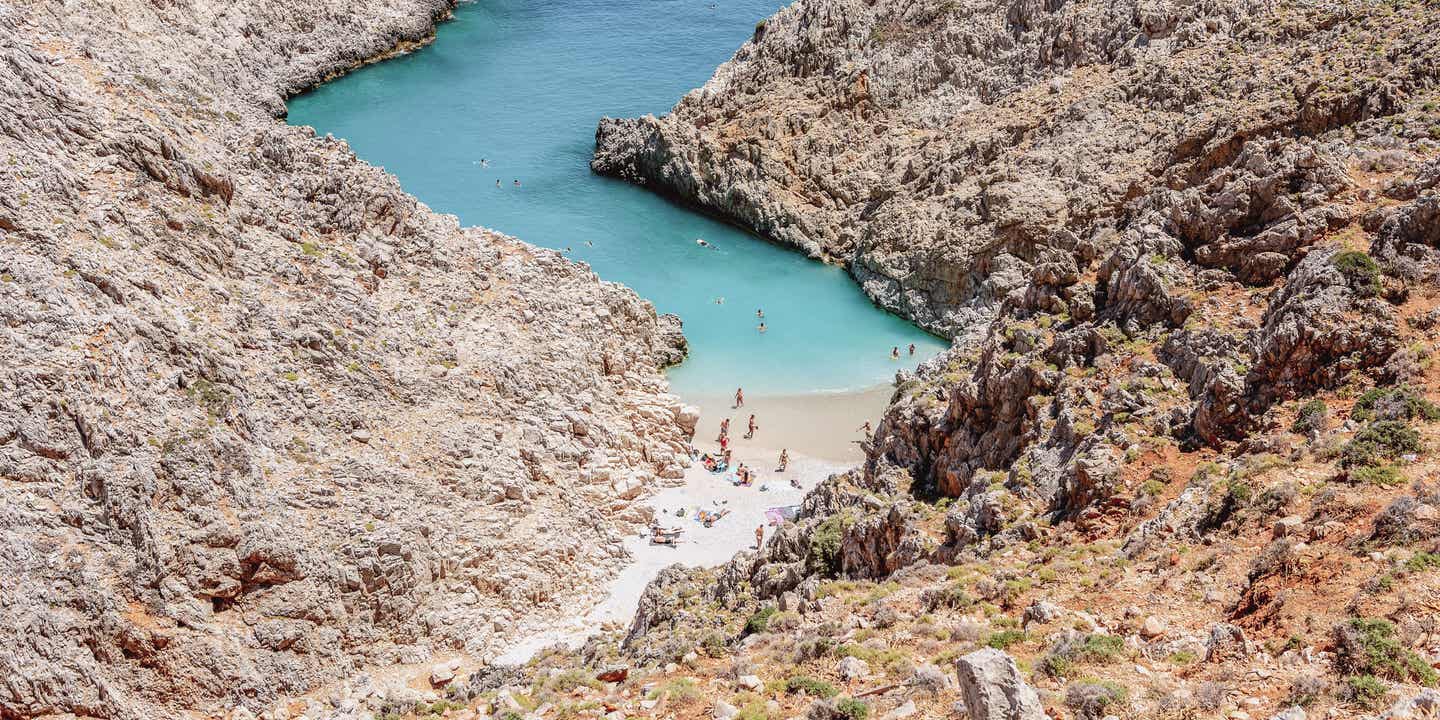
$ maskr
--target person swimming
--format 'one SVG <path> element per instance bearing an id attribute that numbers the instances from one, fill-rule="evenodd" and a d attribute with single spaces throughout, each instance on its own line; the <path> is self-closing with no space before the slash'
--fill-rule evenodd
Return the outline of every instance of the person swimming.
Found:
<path id="1" fill-rule="evenodd" d="M 757 329 L 760 333 L 764 333 L 767 329 L 766 323 L 762 322 L 758 325 Z"/>
<path id="2" fill-rule="evenodd" d="M 908 349 L 909 355 L 913 356 L 916 352 L 916 347 L 914 343 L 910 343 Z"/>
<path id="3" fill-rule="evenodd" d="M 890 355 L 892 359 L 898 359 L 900 356 L 898 346 L 893 347 Z"/>
<path id="4" fill-rule="evenodd" d="M 757 309 L 756 314 L 757 319 L 762 319 L 765 317 L 763 309 Z"/>
<path id="5" fill-rule="evenodd" d="M 696 238 L 696 244 L 701 247 L 704 248 L 712 247 L 710 243 L 709 243 L 702 238 Z"/>
<path id="6" fill-rule="evenodd" d="M 496 178 L 496 186 L 497 188 L 501 188 L 501 183 L 500 179 Z"/>
<path id="7" fill-rule="evenodd" d="M 518 179 L 514 179 L 512 184 L 516 187 L 520 187 L 521 185 L 520 181 Z"/>
<path id="8" fill-rule="evenodd" d="M 723 304 L 724 304 L 725 300 L 726 299 L 722 296 L 714 299 L 714 303 L 718 305 Z"/>

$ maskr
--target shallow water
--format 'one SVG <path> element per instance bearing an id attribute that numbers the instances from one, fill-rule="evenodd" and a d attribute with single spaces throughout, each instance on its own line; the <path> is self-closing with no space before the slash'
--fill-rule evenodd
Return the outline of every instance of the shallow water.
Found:
<path id="1" fill-rule="evenodd" d="M 588 169 L 598 117 L 664 113 L 682 94 L 699 85 L 751 35 L 755 23 L 781 7 L 778 0 L 587 0 L 483 0 L 462 5 L 428 49 L 360 70 L 290 102 L 290 121 L 347 139 L 360 157 L 395 173 L 407 190 L 435 209 L 555 249 L 571 248 L 570 257 L 589 263 L 602 278 L 624 283 L 655 303 L 657 310 L 681 315 L 691 346 L 691 358 L 668 374 L 677 393 L 717 394 L 743 385 L 751 395 L 860 389 L 889 380 L 898 366 L 910 366 L 942 349 L 945 343 L 874 307 L 842 270 L 820 264 L 622 182 L 597 176 Z M 914 342 L 917 355 L 892 362 L 888 351 Z M 756 309 L 764 309 L 767 333 L 757 332 Z M 717 247 L 707 251 L 694 242 L 701 236 Z"/>

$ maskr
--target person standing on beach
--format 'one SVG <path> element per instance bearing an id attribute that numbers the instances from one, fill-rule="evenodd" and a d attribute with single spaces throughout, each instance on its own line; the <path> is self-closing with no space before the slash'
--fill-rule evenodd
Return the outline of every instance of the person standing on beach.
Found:
<path id="1" fill-rule="evenodd" d="M 764 528 L 763 524 L 756 527 L 755 533 L 756 541 L 755 548 L 759 551 L 763 546 Z"/>
<path id="2" fill-rule="evenodd" d="M 779 458 L 777 472 L 785 472 L 788 465 L 788 449 L 782 449 Z"/>
<path id="3" fill-rule="evenodd" d="M 744 406 L 744 401 L 743 388 L 737 388 L 735 395 L 735 403 L 734 407 L 738 408 Z"/>
<path id="4" fill-rule="evenodd" d="M 756 418 L 754 414 L 750 414 L 748 424 L 748 429 L 744 439 L 750 439 L 754 437 L 755 432 L 758 427 L 756 422 Z"/>
<path id="5" fill-rule="evenodd" d="M 719 434 L 717 438 L 717 442 L 720 440 L 728 437 L 729 424 L 730 422 L 728 418 L 722 419 L 720 427 Z"/>

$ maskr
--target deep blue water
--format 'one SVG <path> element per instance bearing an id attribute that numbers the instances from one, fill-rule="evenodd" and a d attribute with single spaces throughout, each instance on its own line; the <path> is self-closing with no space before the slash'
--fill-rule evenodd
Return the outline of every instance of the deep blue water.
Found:
<path id="1" fill-rule="evenodd" d="M 347 139 L 359 156 L 395 174 L 407 190 L 435 209 L 555 249 L 571 248 L 570 257 L 589 263 L 602 278 L 627 284 L 664 311 L 681 315 L 691 346 L 691 358 L 669 373 L 677 393 L 717 394 L 743 385 L 751 395 L 863 388 L 889 380 L 900 363 L 910 365 L 941 350 L 945 343 L 874 307 L 842 270 L 825 266 L 622 182 L 593 175 L 588 167 L 598 117 L 663 113 L 687 91 L 700 85 L 751 35 L 755 23 L 781 7 L 774 0 L 616 0 L 481 0 L 461 6 L 430 48 L 358 71 L 290 101 L 290 121 Z M 920 348 L 915 359 L 890 360 L 889 348 L 914 343 Z M 756 309 L 764 309 L 767 333 L 757 332 Z M 701 236 L 718 247 L 708 251 L 694 243 Z"/>

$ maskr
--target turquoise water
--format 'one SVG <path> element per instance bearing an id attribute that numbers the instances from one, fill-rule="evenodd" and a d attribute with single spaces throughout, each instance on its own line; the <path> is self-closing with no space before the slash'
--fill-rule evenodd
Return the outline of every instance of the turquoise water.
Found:
<path id="1" fill-rule="evenodd" d="M 602 278 L 627 284 L 664 311 L 681 315 L 691 346 L 690 359 L 669 373 L 676 392 L 715 395 L 743 385 L 751 395 L 865 388 L 890 379 L 899 364 L 910 365 L 941 350 L 945 343 L 874 307 L 842 270 L 825 266 L 622 182 L 593 175 L 588 167 L 598 117 L 663 113 L 688 90 L 699 85 L 751 35 L 755 23 L 781 7 L 777 0 L 632 0 L 483 0 L 462 5 L 428 49 L 358 71 L 289 102 L 290 121 L 347 139 L 359 156 L 397 175 L 405 189 L 435 209 L 555 249 L 571 248 L 570 257 L 589 263 Z M 888 351 L 914 342 L 918 356 L 892 362 Z M 756 309 L 764 309 L 768 332 L 757 332 Z M 700 249 L 694 239 L 703 237 L 717 249 Z"/>

